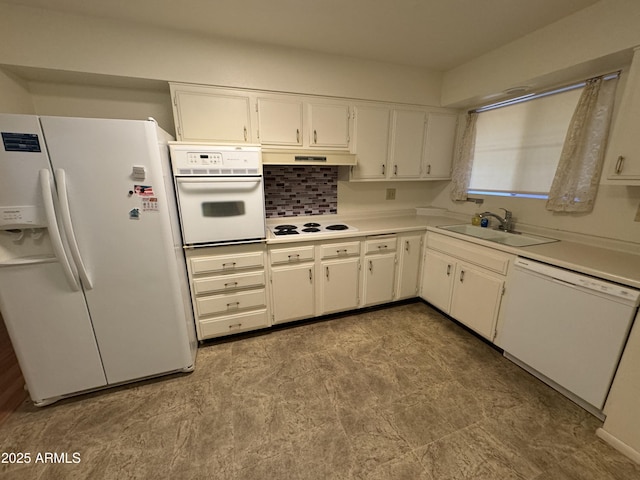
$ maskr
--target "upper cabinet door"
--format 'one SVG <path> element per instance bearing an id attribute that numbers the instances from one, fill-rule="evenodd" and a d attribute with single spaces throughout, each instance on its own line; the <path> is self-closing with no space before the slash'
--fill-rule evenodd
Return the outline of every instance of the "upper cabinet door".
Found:
<path id="1" fill-rule="evenodd" d="M 303 138 L 303 101 L 292 98 L 257 98 L 258 122 L 258 137 L 261 144 L 266 145 L 280 145 L 301 146 Z"/>
<path id="2" fill-rule="evenodd" d="M 424 163 L 422 169 L 422 177 L 428 179 L 447 179 L 451 178 L 451 168 L 453 156 L 456 132 L 457 120 L 457 115 L 448 113 L 430 112 L 427 117 L 427 124 Z"/>
<path id="3" fill-rule="evenodd" d="M 309 147 L 316 147 L 343 148 L 348 148 L 350 143 L 349 126 L 349 105 L 345 104 L 323 103 L 309 103 L 308 107 L 309 111 Z"/>
<path id="4" fill-rule="evenodd" d="M 624 85 L 625 89 L 620 102 L 620 111 L 614 114 L 611 133 L 606 155 L 606 173 L 607 177 L 604 183 L 620 185 L 640 185 L 640 141 L 638 137 L 638 126 L 640 122 L 640 48 L 636 48 L 630 69 L 628 71 L 628 77 Z"/>
<path id="5" fill-rule="evenodd" d="M 388 168 L 390 116 L 390 109 L 386 107 L 365 105 L 355 107 L 354 124 L 354 151 L 357 157 L 357 163 L 352 172 L 352 179 L 357 180 L 372 179 L 385 179 Z"/>
<path id="6" fill-rule="evenodd" d="M 176 128 L 179 141 L 195 141 L 247 143 L 252 141 L 250 115 L 250 100 L 249 96 L 213 93 L 202 90 L 195 89 L 179 89 L 174 92 L 174 113 L 177 120 Z"/>
<path id="7" fill-rule="evenodd" d="M 426 112 L 418 110 L 404 110 L 398 109 L 393 111 L 392 132 L 391 159 L 390 164 L 391 170 L 389 178 L 419 178 L 424 148 Z"/>

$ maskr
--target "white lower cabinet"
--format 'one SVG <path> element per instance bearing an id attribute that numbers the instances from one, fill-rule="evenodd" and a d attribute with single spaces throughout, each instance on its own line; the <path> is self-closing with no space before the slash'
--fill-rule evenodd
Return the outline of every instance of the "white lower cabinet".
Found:
<path id="1" fill-rule="evenodd" d="M 483 269 L 464 263 L 457 263 L 452 294 L 450 312 L 451 316 L 491 341 L 495 336 L 495 328 L 504 287 L 504 278 Z"/>
<path id="2" fill-rule="evenodd" d="M 395 284 L 397 257 L 396 255 L 397 245 L 397 237 L 394 235 L 384 235 L 365 239 L 364 258 L 363 285 L 363 306 L 367 306 L 391 302 L 395 296 Z"/>
<path id="3" fill-rule="evenodd" d="M 360 262 L 361 240 L 352 241 L 344 241 L 328 242 L 318 245 L 319 253 L 318 274 L 319 278 L 318 315 L 320 315 L 353 309 L 359 307 L 360 281 Z"/>
<path id="4" fill-rule="evenodd" d="M 195 249 L 186 251 L 188 273 L 195 316 L 197 336 L 200 341 L 207 339 L 271 326 L 267 312 L 268 296 L 266 288 L 265 267 L 266 248 L 264 244 L 247 245 L 227 246 Z"/>
<path id="5" fill-rule="evenodd" d="M 422 279 L 421 297 L 481 335 L 490 340 L 495 339 L 497 319 L 504 290 L 506 275 L 514 256 L 499 251 L 442 235 L 429 232 L 427 236 L 427 248 L 425 252 Z"/>
<path id="6" fill-rule="evenodd" d="M 397 283 L 395 290 L 395 300 L 411 298 L 418 296 L 419 277 L 421 268 L 422 252 L 424 234 L 420 232 L 411 232 L 399 236 L 398 241 Z"/>
<path id="7" fill-rule="evenodd" d="M 270 277 L 272 296 L 272 323 L 280 323 L 313 317 L 315 313 L 316 288 L 315 283 L 315 248 L 313 244 L 300 244 L 286 247 L 272 247 L 269 251 L 271 268 Z"/>
<path id="8" fill-rule="evenodd" d="M 320 290 L 320 310 L 319 314 L 326 314 L 358 308 L 359 298 L 359 293 L 360 261 L 359 257 L 347 258 L 321 261 L 320 266 L 321 273 Z"/>

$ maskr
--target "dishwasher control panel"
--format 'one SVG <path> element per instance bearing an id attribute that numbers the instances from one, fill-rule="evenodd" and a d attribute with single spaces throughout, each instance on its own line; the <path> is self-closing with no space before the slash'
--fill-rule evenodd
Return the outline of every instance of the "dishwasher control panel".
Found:
<path id="1" fill-rule="evenodd" d="M 588 276 L 587 275 L 520 257 L 514 261 L 514 266 L 546 276 L 557 281 L 577 286 L 616 298 L 625 300 L 636 306 L 640 303 L 640 291 L 627 287 Z"/>

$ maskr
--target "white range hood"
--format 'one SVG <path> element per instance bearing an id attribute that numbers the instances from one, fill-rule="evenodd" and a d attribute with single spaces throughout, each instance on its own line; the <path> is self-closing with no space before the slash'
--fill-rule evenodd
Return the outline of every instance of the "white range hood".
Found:
<path id="1" fill-rule="evenodd" d="M 262 154 L 262 160 L 264 165 L 316 165 L 339 166 L 356 166 L 356 155 L 345 151 L 310 150 L 294 149 L 271 149 L 263 147 Z"/>

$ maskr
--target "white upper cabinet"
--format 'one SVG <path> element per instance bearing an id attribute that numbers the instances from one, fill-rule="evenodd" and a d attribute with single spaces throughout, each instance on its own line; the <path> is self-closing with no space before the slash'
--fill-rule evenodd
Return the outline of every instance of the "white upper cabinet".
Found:
<path id="1" fill-rule="evenodd" d="M 373 105 L 356 105 L 354 111 L 354 128 L 353 149 L 357 156 L 357 163 L 352 172 L 352 179 L 359 180 L 385 180 L 387 172 L 389 153 L 389 138 L 391 109 L 385 106 Z"/>
<path id="2" fill-rule="evenodd" d="M 309 120 L 309 147 L 336 148 L 340 148 L 347 149 L 350 144 L 349 125 L 350 121 L 350 109 L 348 104 L 344 103 L 327 103 L 314 101 L 308 104 Z"/>
<path id="3" fill-rule="evenodd" d="M 280 97 L 276 98 L 264 97 L 258 97 L 257 102 L 258 124 L 258 139 L 262 145 L 302 146 L 303 142 L 303 101 L 298 97 Z"/>
<path id="4" fill-rule="evenodd" d="M 457 115 L 453 113 L 430 112 L 427 116 L 426 138 L 424 156 L 422 168 L 422 177 L 435 180 L 438 179 L 451 179 L 451 168 L 454 150 L 457 122 Z"/>
<path id="5" fill-rule="evenodd" d="M 422 160 L 423 156 L 425 135 L 426 113 L 424 110 L 403 110 L 397 109 L 393 111 L 392 120 L 392 132 L 390 164 L 391 169 L 389 178 L 397 179 L 416 179 L 420 177 Z"/>
<path id="6" fill-rule="evenodd" d="M 451 167 L 456 134 L 457 116 L 455 112 L 424 107 L 396 107 L 382 103 L 356 104 L 354 111 L 354 136 L 352 148 L 357 157 L 357 165 L 351 171 L 350 181 L 411 180 L 441 180 L 450 179 Z"/>
<path id="7" fill-rule="evenodd" d="M 605 181 L 603 183 L 622 185 L 640 185 L 640 142 L 637 131 L 640 124 L 640 48 L 636 48 L 631 66 L 628 72 L 628 76 L 619 106 L 620 111 L 615 114 L 606 155 Z"/>
<path id="8" fill-rule="evenodd" d="M 410 180 L 440 180 L 450 178 L 450 173 L 457 117 L 455 112 L 435 107 L 411 106 L 372 101 L 361 101 L 306 95 L 170 83 L 177 140 L 191 142 L 259 143 L 272 154 L 287 154 L 289 150 L 325 151 L 329 154 L 356 154 L 358 164 L 352 168 L 349 179 L 353 181 Z"/>
<path id="9" fill-rule="evenodd" d="M 206 87 L 172 84 L 171 90 L 177 137 L 180 141 L 209 142 L 223 142 L 246 143 L 253 141 L 251 128 L 250 101 L 249 95 L 230 91 L 217 90 Z"/>

